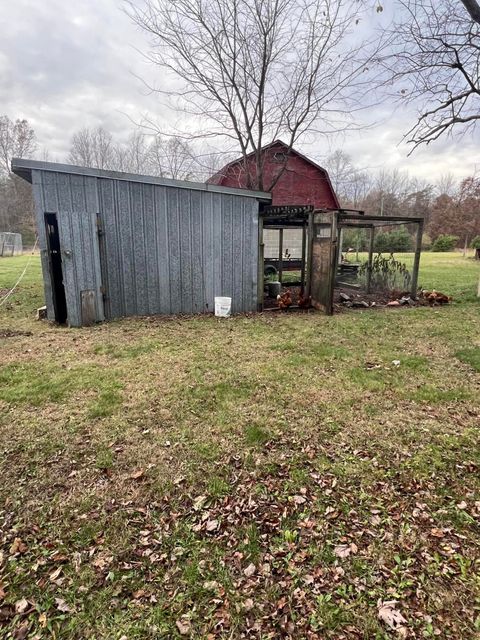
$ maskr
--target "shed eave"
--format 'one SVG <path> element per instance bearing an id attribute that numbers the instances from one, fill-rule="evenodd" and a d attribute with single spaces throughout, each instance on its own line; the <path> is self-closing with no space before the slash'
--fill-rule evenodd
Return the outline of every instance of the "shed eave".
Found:
<path id="1" fill-rule="evenodd" d="M 272 197 L 270 193 L 261 191 L 253 191 L 230 187 L 224 187 L 216 185 L 166 178 L 91 168 L 73 165 L 18 158 L 13 158 L 11 164 L 12 172 L 31 183 L 33 170 L 72 174 L 77 175 L 151 184 L 201 191 L 250 197 L 269 202 Z"/>

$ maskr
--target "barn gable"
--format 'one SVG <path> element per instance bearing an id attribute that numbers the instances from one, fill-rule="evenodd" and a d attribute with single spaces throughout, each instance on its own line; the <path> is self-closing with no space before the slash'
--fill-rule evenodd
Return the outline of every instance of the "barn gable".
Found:
<path id="1" fill-rule="evenodd" d="M 339 208 L 339 203 L 326 170 L 313 161 L 294 149 L 289 149 L 288 145 L 279 139 L 262 148 L 264 180 L 264 189 L 272 192 L 272 205 L 310 204 L 317 208 Z M 255 160 L 253 154 L 249 154 L 246 163 L 242 157 L 228 164 L 206 181 L 212 184 L 240 188 L 251 188 L 255 179 Z"/>

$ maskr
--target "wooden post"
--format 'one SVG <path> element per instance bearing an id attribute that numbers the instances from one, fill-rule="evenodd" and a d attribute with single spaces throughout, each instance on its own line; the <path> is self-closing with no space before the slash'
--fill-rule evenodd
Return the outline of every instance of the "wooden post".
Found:
<path id="1" fill-rule="evenodd" d="M 411 296 L 415 298 L 417 296 L 418 280 L 418 276 L 420 261 L 422 241 L 424 224 L 422 220 L 418 225 L 416 239 L 415 253 L 414 260 L 412 277 L 411 288 Z"/>
<path id="2" fill-rule="evenodd" d="M 343 241 L 343 234 L 344 230 L 341 226 L 338 231 L 338 264 L 339 266 L 342 262 Z"/>
<path id="3" fill-rule="evenodd" d="M 307 229 L 304 221 L 302 228 L 302 251 L 301 280 L 301 292 L 303 296 L 305 288 L 305 277 L 306 271 L 305 267 L 306 267 L 305 263 L 306 257 L 306 251 Z"/>
<path id="4" fill-rule="evenodd" d="M 314 239 L 313 237 L 314 231 L 314 212 L 310 212 L 308 220 L 308 233 L 307 237 L 308 247 L 307 259 L 306 268 L 306 294 L 307 296 L 311 295 L 312 262 L 313 243 Z"/>
<path id="5" fill-rule="evenodd" d="M 283 271 L 283 228 L 282 228 L 280 229 L 279 230 L 279 256 L 278 275 L 278 279 L 280 283 L 282 283 Z"/>
<path id="6" fill-rule="evenodd" d="M 264 252 L 263 229 L 263 218 L 259 217 L 258 238 L 259 245 L 258 260 L 257 288 L 257 311 L 263 311 L 264 291 Z"/>
<path id="7" fill-rule="evenodd" d="M 371 283 L 372 269 L 373 259 L 374 241 L 374 237 L 375 229 L 373 225 L 370 229 L 370 239 L 369 246 L 368 263 L 367 270 L 366 289 L 366 293 L 371 293 Z"/>

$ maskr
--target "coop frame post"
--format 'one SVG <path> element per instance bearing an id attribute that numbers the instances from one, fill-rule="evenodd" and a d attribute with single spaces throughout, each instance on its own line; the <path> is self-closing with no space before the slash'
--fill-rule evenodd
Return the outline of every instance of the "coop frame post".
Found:
<path id="1" fill-rule="evenodd" d="M 305 289 L 306 282 L 305 284 L 306 266 L 305 262 L 306 260 L 306 252 L 307 230 L 305 221 L 302 226 L 302 251 L 301 256 L 302 260 L 301 271 L 301 292 L 303 296 Z"/>
<path id="2" fill-rule="evenodd" d="M 307 259 L 306 274 L 306 294 L 307 296 L 311 295 L 312 258 L 313 246 L 314 219 L 314 213 L 313 211 L 309 213 L 308 220 L 308 233 L 307 237 L 308 247 Z"/>
<path id="3" fill-rule="evenodd" d="M 283 273 L 283 228 L 279 228 L 279 254 L 278 275 L 278 280 L 281 284 L 282 283 Z"/>
<path id="4" fill-rule="evenodd" d="M 422 242 L 424 224 L 423 220 L 416 223 L 418 224 L 416 238 L 416 242 L 414 259 L 412 275 L 411 288 L 411 296 L 415 298 L 417 294 L 419 268 L 420 262 Z"/>
<path id="5" fill-rule="evenodd" d="M 264 250 L 263 227 L 263 220 L 260 216 L 258 227 L 258 235 L 259 247 L 258 262 L 257 285 L 257 311 L 263 311 L 264 299 Z"/>
<path id="6" fill-rule="evenodd" d="M 343 257 L 342 255 L 343 249 L 343 239 L 344 241 L 343 232 L 343 227 L 339 227 L 338 232 L 338 236 L 337 265 L 341 265 Z"/>
<path id="7" fill-rule="evenodd" d="M 373 264 L 374 239 L 375 228 L 373 224 L 370 228 L 369 249 L 367 270 L 366 287 L 366 293 L 371 293 L 371 283 Z"/>

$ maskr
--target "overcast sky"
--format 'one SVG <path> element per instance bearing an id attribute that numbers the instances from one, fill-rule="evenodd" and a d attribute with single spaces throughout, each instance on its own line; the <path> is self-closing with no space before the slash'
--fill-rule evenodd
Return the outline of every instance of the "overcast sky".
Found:
<path id="1" fill-rule="evenodd" d="M 43 0 L 0 0 L 0 114 L 6 114 L 12 118 L 26 118 L 34 127 L 40 147 L 48 150 L 50 160 L 65 161 L 73 132 L 83 127 L 103 126 L 117 136 L 126 136 L 133 128 L 132 120 L 139 121 L 143 114 L 151 114 L 159 121 L 174 124 L 174 116 L 160 104 L 157 97 L 147 92 L 139 77 L 146 78 L 152 82 L 166 82 L 147 62 L 138 50 L 146 50 L 148 45 L 144 36 L 122 10 L 122 0 Z M 372 128 L 326 141 L 322 138 L 298 145 L 303 152 L 319 161 L 337 147 L 349 153 L 359 168 L 398 168 L 432 181 L 449 171 L 458 177 L 471 174 L 476 168 L 480 168 L 479 137 L 469 136 L 459 140 L 446 138 L 432 146 L 416 151 L 413 156 L 407 157 L 409 148 L 401 142 L 402 136 L 414 122 L 415 112 L 412 108 L 383 107 L 369 109 L 368 118 L 378 123 Z M 379 18 L 384 21 L 390 20 L 388 2 L 384 2 L 386 10 Z"/>

